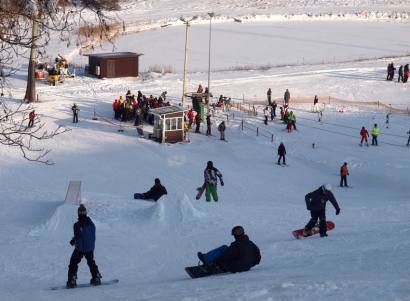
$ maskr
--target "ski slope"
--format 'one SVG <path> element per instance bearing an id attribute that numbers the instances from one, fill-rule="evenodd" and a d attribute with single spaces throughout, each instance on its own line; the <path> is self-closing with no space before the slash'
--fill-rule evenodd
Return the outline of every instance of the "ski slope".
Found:
<path id="1" fill-rule="evenodd" d="M 235 110 L 230 111 L 226 134 L 227 143 L 219 141 L 216 126 L 229 114 L 220 112 L 213 119 L 213 137 L 189 133 L 190 143 L 160 144 L 139 137 L 132 125 L 118 133 L 118 125 L 103 121 L 112 119 L 112 100 L 127 91 L 157 94 L 166 89 L 173 102 L 179 102 L 182 89 L 182 74 L 179 68 L 183 26 L 122 37 L 118 45 L 120 50 L 135 46 L 134 37 L 164 48 L 164 37 L 169 37 L 175 47 L 161 56 L 156 51 L 147 61 L 165 60 L 175 63 L 175 73 L 165 75 L 146 73 L 139 79 L 128 78 L 101 80 L 85 77 L 71 79 L 56 87 L 38 84 L 41 102 L 35 104 L 36 111 L 50 130 L 57 125 L 70 126 L 71 131 L 49 142 L 53 167 L 26 162 L 15 148 L 0 147 L 0 242 L 0 299 L 13 301 L 84 300 L 172 300 L 194 301 L 217 300 L 304 300 L 410 301 L 410 290 L 408 257 L 410 224 L 409 148 L 405 146 L 410 128 L 410 116 L 391 114 L 389 128 L 384 127 L 386 112 L 371 107 L 365 108 L 332 103 L 324 105 L 323 122 L 319 123 L 309 104 L 291 104 L 297 118 L 298 132 L 287 133 L 278 121 L 265 126 L 261 116 L 246 116 Z M 267 34 L 270 25 L 297 32 L 298 44 L 286 53 L 288 65 L 271 69 L 227 70 L 233 63 L 224 59 L 228 52 L 215 52 L 211 81 L 214 95 L 224 94 L 239 100 L 260 101 L 265 99 L 267 89 L 271 87 L 275 98 L 281 98 L 285 89 L 289 87 L 292 97 L 313 97 L 316 93 L 323 104 L 327 96 L 357 101 L 378 100 L 403 108 L 409 107 L 409 85 L 385 81 L 385 68 L 390 59 L 371 59 L 381 55 L 405 55 L 407 24 L 363 22 L 364 31 L 353 34 L 355 22 L 301 22 L 248 23 L 248 35 L 237 35 L 249 39 L 253 33 Z M 145 7 L 138 19 L 158 13 L 157 20 L 178 15 L 182 9 L 191 14 L 221 8 L 222 14 L 280 13 L 291 8 L 296 12 L 308 9 L 318 13 L 329 10 L 335 12 L 372 8 L 387 13 L 408 8 L 408 1 L 252 1 L 232 0 L 215 2 L 177 1 L 129 1 L 124 17 Z M 86 289 L 51 291 L 50 287 L 65 284 L 72 248 L 69 244 L 77 210 L 76 206 L 63 203 L 69 180 L 82 180 L 82 198 L 97 228 L 95 259 L 105 280 L 119 278 L 120 283 L 110 286 Z M 262 262 L 250 272 L 191 280 L 182 268 L 197 263 L 196 253 L 231 242 L 230 229 L 237 224 L 243 225 L 247 234 L 261 248 Z M 330 203 L 326 216 L 337 224 L 326 239 L 315 237 L 299 241 L 292 238 L 291 231 L 304 226 L 310 217 L 304 203 L 304 195 L 325 183 L 331 183 L 342 212 L 338 217 Z M 209 159 L 224 175 L 225 187 L 218 187 L 219 203 L 195 200 L 196 188 L 203 183 L 203 171 Z M 132 200 L 133 193 L 149 190 L 157 176 L 166 187 L 169 193 L 157 203 Z M 340 60 L 333 61 L 326 48 L 302 39 L 305 34 L 299 31 L 310 27 L 310 39 L 326 40 L 337 27 L 344 39 L 332 49 Z M 262 51 L 247 60 L 248 47 L 234 52 L 240 64 L 278 64 L 276 48 L 271 53 Z M 202 63 L 207 61 L 206 51 L 190 61 L 194 71 L 189 74 L 191 91 L 208 79 Z M 370 130 L 375 122 L 382 128 L 378 147 L 359 147 L 359 130 L 364 125 Z M 10 82 L 8 93 L 17 101 L 24 93 L 24 75 L 18 74 Z M 351 188 L 339 189 L 339 169 L 344 161 L 349 162 Z M 275 165 L 277 148 L 281 141 L 286 145 L 288 168 Z M 78 283 L 90 281 L 88 268 L 84 260 L 79 266 Z M 80 106 L 80 122 L 73 126 L 70 107 L 74 101 Z M 245 24 L 220 24 L 214 33 L 225 32 L 224 39 L 228 36 L 227 29 Z M 56 43 L 50 47 L 54 51 L 74 51 Z M 393 59 L 396 65 L 410 62 L 406 56 Z M 380 43 L 369 36 L 371 32 L 382 35 Z M 94 110 L 105 119 L 92 120 Z M 198 25 L 199 35 L 206 33 L 205 27 Z M 360 55 L 370 61 L 353 62 Z M 242 118 L 247 123 L 242 132 L 240 124 Z M 366 54 L 357 54 L 356 49 L 366 49 Z M 263 45 L 264 40 L 255 39 L 256 45 Z M 256 137 L 256 126 L 263 133 Z M 299 62 L 293 65 L 291 59 L 296 57 Z M 326 32 L 326 38 L 317 34 Z M 299 48 L 311 49 L 306 53 Z"/>

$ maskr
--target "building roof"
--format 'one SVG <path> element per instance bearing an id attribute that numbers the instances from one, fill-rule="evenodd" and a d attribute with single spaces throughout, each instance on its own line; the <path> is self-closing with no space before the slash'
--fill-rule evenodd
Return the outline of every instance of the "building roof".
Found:
<path id="1" fill-rule="evenodd" d="M 102 53 L 90 54 L 86 54 L 85 56 L 101 58 L 105 58 L 120 57 L 131 57 L 140 56 L 144 54 L 140 54 L 132 52 L 112 52 L 110 53 Z"/>
<path id="2" fill-rule="evenodd" d="M 173 113 L 184 112 L 183 108 L 179 106 L 175 106 L 175 105 L 173 106 L 166 106 L 154 109 L 150 109 L 149 112 L 150 113 L 154 115 L 165 115 Z"/>

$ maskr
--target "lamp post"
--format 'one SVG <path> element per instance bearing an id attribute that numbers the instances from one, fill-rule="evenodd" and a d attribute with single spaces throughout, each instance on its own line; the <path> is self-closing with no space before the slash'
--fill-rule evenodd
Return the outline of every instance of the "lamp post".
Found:
<path id="1" fill-rule="evenodd" d="M 209 44 L 208 69 L 208 92 L 206 98 L 207 96 L 207 111 L 209 108 L 209 100 L 211 92 L 210 85 L 210 75 L 211 57 L 211 40 L 212 34 L 211 36 L 212 26 L 212 18 L 214 17 L 214 13 L 212 12 L 208 14 L 210 18 L 209 33 Z"/>

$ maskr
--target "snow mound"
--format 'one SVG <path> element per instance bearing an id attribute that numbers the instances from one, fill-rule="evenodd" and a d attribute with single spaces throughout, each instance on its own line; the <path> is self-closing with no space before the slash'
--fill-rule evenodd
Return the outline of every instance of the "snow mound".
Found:
<path id="1" fill-rule="evenodd" d="M 194 207 L 189 197 L 185 194 L 183 196 L 175 194 L 176 195 L 170 195 L 163 197 L 157 202 L 154 205 L 142 210 L 138 213 L 139 218 L 148 220 L 164 226 L 183 224 L 187 223 L 196 222 L 199 220 L 204 218 L 207 215 Z"/>
<path id="2" fill-rule="evenodd" d="M 57 207 L 55 211 L 52 215 L 45 223 L 38 226 L 32 229 L 29 233 L 30 236 L 38 236 L 45 235 L 49 236 L 58 235 L 58 236 L 65 235 L 68 237 L 72 234 L 72 225 L 76 219 L 77 210 L 75 205 L 71 204 L 65 204 L 65 203 Z"/>

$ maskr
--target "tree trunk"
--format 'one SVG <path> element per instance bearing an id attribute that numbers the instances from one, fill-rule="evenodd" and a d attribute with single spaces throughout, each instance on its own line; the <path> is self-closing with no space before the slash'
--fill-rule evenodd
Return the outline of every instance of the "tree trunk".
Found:
<path id="1" fill-rule="evenodd" d="M 39 36 L 38 10 L 38 2 L 35 0 L 34 3 L 35 9 L 33 13 L 32 39 L 32 43 L 30 51 L 30 57 L 27 76 L 27 83 L 25 96 L 24 98 L 26 103 L 36 101 L 35 69 L 37 62 L 37 39 Z"/>

